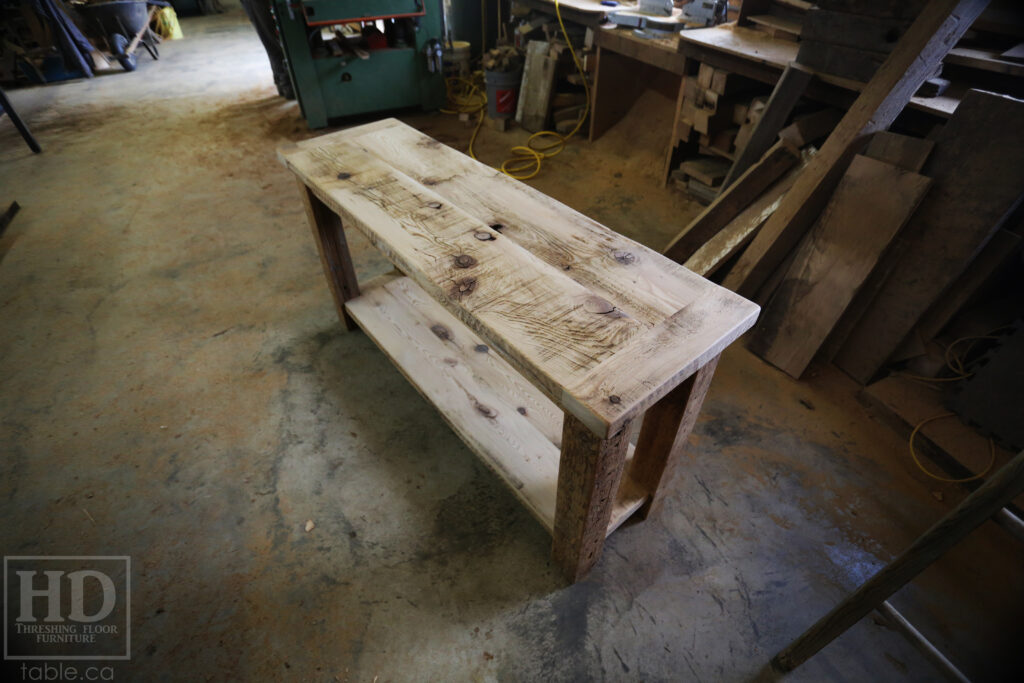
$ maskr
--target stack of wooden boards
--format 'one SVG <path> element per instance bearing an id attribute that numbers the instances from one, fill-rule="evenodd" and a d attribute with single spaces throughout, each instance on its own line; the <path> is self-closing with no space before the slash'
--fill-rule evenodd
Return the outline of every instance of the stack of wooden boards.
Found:
<path id="1" fill-rule="evenodd" d="M 1001 240 L 997 236 L 1009 231 L 1019 238 L 1020 226 L 1003 227 L 1024 196 L 1024 100 L 977 90 L 968 91 L 952 118 L 925 139 L 886 131 L 912 95 L 969 26 L 985 3 L 939 0 L 925 9 L 816 154 L 796 152 L 798 131 L 793 123 L 773 146 L 723 191 L 666 249 L 666 254 L 702 275 L 719 277 L 724 286 L 766 304 L 750 343 L 752 350 L 796 378 L 802 375 L 814 357 L 831 360 L 861 383 L 869 383 L 910 339 L 933 339 L 967 297 L 1008 254 L 991 254 L 990 244 L 1019 244 L 1019 239 Z"/>
<path id="2" fill-rule="evenodd" d="M 682 100 L 678 125 L 682 127 L 677 132 L 680 140 L 689 140 L 693 135 L 698 137 L 700 154 L 687 159 L 671 174 L 677 186 L 686 190 L 706 204 L 714 198 L 733 163 L 737 152 L 745 146 L 758 123 L 767 101 L 767 87 L 763 84 L 702 62 L 696 74 L 684 77 L 682 85 Z"/>

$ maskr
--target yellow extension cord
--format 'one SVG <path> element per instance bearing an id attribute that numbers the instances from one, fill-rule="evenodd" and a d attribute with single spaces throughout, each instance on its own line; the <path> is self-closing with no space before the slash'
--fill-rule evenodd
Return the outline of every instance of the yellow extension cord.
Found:
<path id="1" fill-rule="evenodd" d="M 539 174 L 543 161 L 560 153 L 571 138 L 577 134 L 589 114 L 590 106 L 590 90 L 586 75 L 566 31 L 560 11 L 559 1 L 555 0 L 554 4 L 559 25 L 567 44 L 575 66 L 582 79 L 585 91 L 585 108 L 575 127 L 566 135 L 548 130 L 532 134 L 525 145 L 517 145 L 510 148 L 513 156 L 503 161 L 499 168 L 502 173 L 517 180 L 528 180 Z M 441 110 L 445 113 L 478 113 L 479 117 L 469 142 L 468 152 L 473 159 L 478 160 L 473 149 L 486 113 L 486 93 L 475 83 L 460 76 L 446 79 L 451 107 Z"/>
<path id="2" fill-rule="evenodd" d="M 972 342 L 962 356 L 968 355 L 975 341 L 987 339 L 996 339 L 993 333 L 1003 328 L 998 328 L 986 335 L 963 337 L 955 340 L 946 347 L 944 355 L 946 366 L 957 375 L 952 377 L 940 378 L 932 378 L 906 373 L 899 373 L 904 376 L 915 380 L 927 382 L 940 382 L 959 381 L 970 377 L 974 374 L 967 372 L 961 356 L 953 353 L 953 349 L 963 342 L 968 341 Z M 993 467 L 995 460 L 995 448 L 993 439 L 988 439 L 990 453 L 989 462 L 982 472 L 965 478 L 949 478 L 934 474 L 923 466 L 914 447 L 915 438 L 918 433 L 925 425 L 937 420 L 956 416 L 954 413 L 941 413 L 925 419 L 920 422 L 913 428 L 908 441 L 909 452 L 916 466 L 925 474 L 933 479 L 948 483 L 963 483 L 977 480 L 983 478 Z"/>

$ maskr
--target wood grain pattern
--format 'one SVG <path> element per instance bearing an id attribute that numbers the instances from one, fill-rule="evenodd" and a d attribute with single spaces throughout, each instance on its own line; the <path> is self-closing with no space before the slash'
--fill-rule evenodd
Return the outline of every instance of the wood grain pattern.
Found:
<path id="1" fill-rule="evenodd" d="M 969 27 L 987 4 L 986 0 L 932 0 L 917 18 L 871 81 L 864 89 L 787 195 L 781 206 L 769 219 L 722 283 L 737 292 L 750 294 L 758 290 L 796 245 L 819 214 L 853 156 L 866 141 L 865 136 L 888 127 L 924 81 L 932 75 L 944 56 Z"/>
<path id="2" fill-rule="evenodd" d="M 627 424 L 618 432 L 606 439 L 594 435 L 588 427 L 567 413 L 563 427 L 562 450 L 558 473 L 557 499 L 553 535 L 552 558 L 567 579 L 574 582 L 585 576 L 599 558 L 611 517 L 614 496 L 624 469 L 626 448 L 629 442 Z"/>
<path id="3" fill-rule="evenodd" d="M 283 160 L 345 222 L 363 232 L 390 260 L 473 330 L 556 403 L 586 422 L 597 435 L 607 436 L 693 372 L 751 326 L 758 308 L 629 239 L 397 122 L 328 135 L 280 152 Z M 647 365 L 622 373 L 622 359 L 604 371 L 603 364 L 640 348 Z M 595 378 L 608 375 L 600 386 L 621 394 L 621 401 L 593 394 Z"/>
<path id="4" fill-rule="evenodd" d="M 764 223 L 780 205 L 783 198 L 792 186 L 801 170 L 806 166 L 806 160 L 789 171 L 754 200 L 714 236 L 702 245 L 683 265 L 689 269 L 705 277 L 709 277 L 750 242 Z"/>
<path id="5" fill-rule="evenodd" d="M 324 272 L 339 318 L 348 330 L 356 329 L 355 323 L 345 310 L 343 303 L 359 295 L 359 288 L 354 269 L 341 222 L 338 216 L 321 202 L 300 180 L 299 190 L 308 221 L 313 233 L 318 252 Z"/>
<path id="6" fill-rule="evenodd" d="M 935 148 L 922 172 L 934 179 L 934 187 L 904 231 L 897 249 L 884 260 L 892 266 L 882 265 L 882 273 L 888 273 L 866 310 L 836 355 L 835 363 L 860 382 L 868 383 L 947 286 L 960 275 L 976 254 L 981 250 L 1024 194 L 1024 129 L 1018 124 L 1024 116 L 1024 100 L 973 90 L 968 92 L 956 113 L 937 137 Z"/>
<path id="7" fill-rule="evenodd" d="M 854 159 L 818 221 L 798 248 L 783 281 L 768 304 L 750 344 L 751 350 L 795 378 L 800 377 L 884 250 L 920 203 L 931 184 L 928 178 L 881 161 L 858 155 Z"/>
<path id="8" fill-rule="evenodd" d="M 680 466 L 689 437 L 695 425 L 720 357 L 715 357 L 693 375 L 648 409 L 644 416 L 630 473 L 635 483 L 652 494 L 647 503 L 639 512 L 644 519 L 659 510 L 667 490 L 666 484 Z"/>
<path id="9" fill-rule="evenodd" d="M 799 151 L 781 140 L 773 146 L 764 156 L 737 179 L 728 189 L 724 191 L 669 243 L 663 252 L 668 258 L 681 263 L 687 260 L 717 234 L 799 161 Z"/>
<path id="10" fill-rule="evenodd" d="M 442 417 L 485 464 L 507 483 L 517 497 L 550 533 L 554 527 L 556 491 L 563 421 L 561 410 L 523 378 L 479 337 L 405 277 L 388 274 L 366 284 L 362 295 L 346 304 L 352 316 L 421 394 L 436 406 Z M 644 503 L 648 494 L 628 476 L 623 476 L 614 502 L 606 533 L 610 533 Z"/>

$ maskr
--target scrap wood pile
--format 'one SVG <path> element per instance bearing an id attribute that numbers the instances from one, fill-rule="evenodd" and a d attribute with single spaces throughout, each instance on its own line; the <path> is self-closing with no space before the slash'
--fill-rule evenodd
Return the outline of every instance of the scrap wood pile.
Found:
<path id="1" fill-rule="evenodd" d="M 1005 70 L 1000 81 L 984 80 L 984 88 L 965 88 L 950 119 L 923 122 L 919 113 L 896 119 L 921 84 L 934 76 L 943 59 L 978 15 L 949 18 L 957 1 L 930 4 L 905 31 L 847 112 L 820 107 L 810 111 L 800 97 L 812 72 L 795 63 L 789 66 L 766 101 L 745 144 L 726 149 L 709 123 L 722 116 L 721 130 L 738 129 L 731 110 L 692 117 L 691 122 L 709 121 L 701 149 L 727 161 L 745 158 L 748 163 L 713 166 L 691 158 L 675 174 L 710 185 L 713 201 L 665 249 L 667 256 L 762 304 L 764 310 L 748 344 L 755 353 L 794 377 L 802 377 L 813 360 L 833 363 L 864 385 L 893 368 L 936 380 L 952 374 L 943 352 L 954 340 L 1002 328 L 1020 316 L 1020 300 L 977 312 L 1006 286 L 1022 293 L 1020 254 L 1024 228 L 1019 209 L 1024 192 L 1024 109 L 1020 80 Z M 714 79 L 697 73 L 696 84 L 683 90 L 707 101 L 709 89 L 721 98 Z"/>

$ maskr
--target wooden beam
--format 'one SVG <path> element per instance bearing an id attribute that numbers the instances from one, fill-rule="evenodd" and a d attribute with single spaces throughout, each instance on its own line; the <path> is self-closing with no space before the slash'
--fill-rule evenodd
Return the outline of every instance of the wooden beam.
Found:
<path id="1" fill-rule="evenodd" d="M 976 528 L 995 514 L 1009 501 L 1024 491 L 1024 452 L 1021 452 L 953 510 L 911 544 L 907 549 L 772 659 L 772 666 L 779 671 L 791 671 L 831 642 L 872 611 L 952 548 Z"/>
<path id="2" fill-rule="evenodd" d="M 706 242 L 682 264 L 688 269 L 704 277 L 710 277 L 750 242 L 767 219 L 778 208 L 785 194 L 792 186 L 806 161 L 790 170 L 749 205 L 713 237 Z"/>
<path id="3" fill-rule="evenodd" d="M 868 85 L 864 89 L 818 153 L 811 161 L 783 202 L 741 257 L 724 282 L 725 286 L 742 293 L 756 292 L 792 249 L 817 217 L 853 155 L 859 151 L 867 135 L 888 128 L 923 82 L 932 75 L 947 52 L 959 39 L 987 4 L 989 0 L 932 0 L 921 13 Z"/>
<path id="4" fill-rule="evenodd" d="M 737 152 L 736 158 L 722 184 L 722 188 L 726 189 L 767 151 L 775 141 L 779 132 L 785 124 L 794 107 L 802 96 L 813 75 L 812 71 L 796 63 L 791 63 L 785 68 L 770 97 L 749 140 L 743 148 Z"/>
<path id="5" fill-rule="evenodd" d="M 713 202 L 670 242 L 664 251 L 666 256 L 680 263 L 684 262 L 739 214 L 777 180 L 799 161 L 799 151 L 780 140 L 761 159 L 738 178 L 731 188 L 719 194 Z"/>

